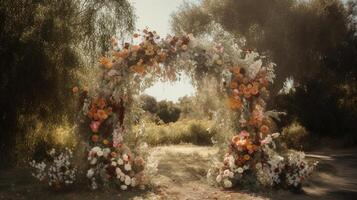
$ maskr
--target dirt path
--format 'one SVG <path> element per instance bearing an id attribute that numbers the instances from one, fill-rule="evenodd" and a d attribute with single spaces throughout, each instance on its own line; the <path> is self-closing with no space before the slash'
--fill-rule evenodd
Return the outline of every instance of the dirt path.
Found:
<path id="1" fill-rule="evenodd" d="M 357 149 L 335 151 L 327 150 L 316 152 L 311 152 L 308 157 L 319 160 L 320 164 L 317 170 L 304 186 L 302 194 L 294 194 L 289 191 L 281 190 L 276 190 L 268 193 L 252 194 L 245 191 L 226 191 L 208 185 L 205 178 L 207 168 L 208 170 L 210 157 L 219 150 L 211 147 L 183 146 L 177 146 L 158 147 L 156 152 L 160 158 L 158 177 L 154 181 L 158 186 L 162 186 L 162 190 L 166 196 L 171 197 L 168 199 L 235 199 L 244 200 L 253 199 L 258 200 L 262 199 L 295 200 L 325 199 L 330 200 L 349 199 L 357 199 Z"/>
<path id="2" fill-rule="evenodd" d="M 28 171 L 21 169 L 16 169 L 4 171 L 0 171 L 0 200 L 34 199 L 39 200 L 46 199 L 64 200 L 71 199 L 75 200 L 100 199 L 110 200 L 115 199 L 133 199 L 137 200 L 144 199 L 193 200 L 197 199 L 201 200 L 206 199 L 218 200 L 222 199 L 253 200 L 273 199 L 282 200 L 310 200 L 315 199 L 338 200 L 357 199 L 357 150 L 351 150 L 337 151 L 326 150 L 309 154 L 310 157 L 320 160 L 320 164 L 317 171 L 304 186 L 304 193 L 300 194 L 294 194 L 289 191 L 279 190 L 275 190 L 268 193 L 253 193 L 241 190 L 231 191 L 224 190 L 209 185 L 206 180 L 206 171 L 209 167 L 211 158 L 217 151 L 218 149 L 211 147 L 202 147 L 190 145 L 176 145 L 172 146 L 164 146 L 154 148 L 153 154 L 159 159 L 158 174 L 153 180 L 155 186 L 153 191 L 148 191 L 144 193 L 138 193 L 138 191 L 128 192 L 120 194 L 120 191 L 91 191 L 85 188 L 74 188 L 74 190 L 63 193 L 55 193 L 45 190 L 30 177 Z"/>

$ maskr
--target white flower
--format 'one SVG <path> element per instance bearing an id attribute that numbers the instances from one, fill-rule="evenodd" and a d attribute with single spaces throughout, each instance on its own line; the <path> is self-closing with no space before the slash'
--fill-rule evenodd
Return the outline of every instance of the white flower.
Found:
<path id="1" fill-rule="evenodd" d="M 131 183 L 131 178 L 129 176 L 125 176 L 125 182 L 124 180 L 125 185 L 130 185 Z"/>
<path id="2" fill-rule="evenodd" d="M 132 178 L 131 181 L 131 186 L 134 187 L 138 184 L 137 183 L 136 178 Z"/>
<path id="3" fill-rule="evenodd" d="M 279 94 L 289 94 L 291 92 L 295 92 L 295 85 L 294 81 L 295 82 L 293 78 L 292 77 L 288 77 L 283 84 L 283 88 L 279 91 Z"/>
<path id="4" fill-rule="evenodd" d="M 54 156 L 56 152 L 56 151 L 53 147 L 49 153 L 51 156 Z"/>
<path id="5" fill-rule="evenodd" d="M 219 183 L 222 181 L 222 176 L 220 175 L 219 174 L 216 178 L 216 182 Z"/>
<path id="6" fill-rule="evenodd" d="M 101 151 L 98 151 L 96 152 L 98 157 L 104 156 L 102 155 L 104 154 L 103 151 L 99 150 Z"/>
<path id="7" fill-rule="evenodd" d="M 117 162 L 114 162 L 114 161 L 110 164 L 115 167 L 117 166 Z"/>
<path id="8" fill-rule="evenodd" d="M 119 175 L 123 172 L 121 170 L 118 166 L 116 169 L 116 174 Z"/>
<path id="9" fill-rule="evenodd" d="M 97 162 L 97 158 L 93 158 L 90 162 L 91 165 L 95 165 Z"/>
<path id="10" fill-rule="evenodd" d="M 225 188 L 231 188 L 232 186 L 232 182 L 230 180 L 226 179 L 225 181 L 224 179 L 223 186 Z"/>
<path id="11" fill-rule="evenodd" d="M 94 170 L 93 169 L 89 169 L 87 172 L 87 178 L 92 178 L 94 174 Z"/>
<path id="12" fill-rule="evenodd" d="M 128 161 L 129 159 L 128 155 L 127 154 L 123 154 L 123 159 L 124 161 Z"/>
<path id="13" fill-rule="evenodd" d="M 230 171 L 228 178 L 229 176 L 229 178 L 233 178 L 234 177 L 234 173 Z"/>
<path id="14" fill-rule="evenodd" d="M 108 156 L 111 152 L 112 151 L 108 148 L 104 148 L 106 149 L 103 149 L 103 155 L 106 159 Z"/>
<path id="15" fill-rule="evenodd" d="M 91 150 L 91 151 L 96 152 L 101 151 L 101 148 L 97 146 L 95 148 L 94 146 Z"/>
<path id="16" fill-rule="evenodd" d="M 121 189 L 123 190 L 127 190 L 127 185 L 121 185 Z"/>
<path id="17" fill-rule="evenodd" d="M 223 177 L 230 177 L 232 172 L 231 171 L 227 169 L 227 171 L 226 169 L 223 173 Z"/>
<path id="18" fill-rule="evenodd" d="M 244 171 L 244 169 L 240 167 L 237 169 L 238 174 L 239 173 L 243 173 Z"/>
<path id="19" fill-rule="evenodd" d="M 272 134 L 272 138 L 276 138 L 280 136 L 280 133 L 277 132 Z"/>
<path id="20" fill-rule="evenodd" d="M 124 163 L 122 159 L 120 158 L 119 157 L 117 161 L 118 165 L 123 165 Z"/>
<path id="21" fill-rule="evenodd" d="M 131 163 L 128 163 L 124 165 L 124 168 L 126 171 L 130 171 L 132 168 L 130 164 Z"/>
<path id="22" fill-rule="evenodd" d="M 256 169 L 260 170 L 258 169 L 262 169 L 262 164 L 261 163 L 258 163 L 255 165 Z"/>

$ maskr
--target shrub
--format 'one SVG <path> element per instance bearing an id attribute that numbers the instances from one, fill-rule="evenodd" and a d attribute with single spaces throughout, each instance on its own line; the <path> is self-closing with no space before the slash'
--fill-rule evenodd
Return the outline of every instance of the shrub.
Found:
<path id="1" fill-rule="evenodd" d="M 305 140 L 308 135 L 306 128 L 299 123 L 295 121 L 294 122 L 284 128 L 283 127 L 281 139 L 283 143 L 285 143 L 289 148 L 300 149 L 305 146 Z"/>

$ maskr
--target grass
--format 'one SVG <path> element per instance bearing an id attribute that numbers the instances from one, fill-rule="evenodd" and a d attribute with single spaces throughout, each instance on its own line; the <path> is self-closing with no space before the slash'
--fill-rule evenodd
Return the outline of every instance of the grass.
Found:
<path id="1" fill-rule="evenodd" d="M 185 119 L 173 123 L 158 125 L 154 123 L 145 123 L 145 131 L 143 135 L 144 139 L 148 144 L 153 145 L 172 144 L 191 143 L 197 145 L 212 145 L 212 141 L 211 138 L 217 133 L 213 129 L 214 122 L 207 120 L 193 120 Z M 140 128 L 135 126 L 134 130 L 138 130 Z"/>

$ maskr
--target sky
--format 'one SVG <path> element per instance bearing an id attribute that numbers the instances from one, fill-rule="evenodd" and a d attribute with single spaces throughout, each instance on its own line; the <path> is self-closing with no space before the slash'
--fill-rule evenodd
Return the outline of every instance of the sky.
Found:
<path id="1" fill-rule="evenodd" d="M 179 6 L 183 4 L 184 0 L 130 0 L 135 9 L 135 13 L 137 17 L 136 26 L 139 29 L 143 29 L 147 27 L 151 30 L 155 30 L 161 37 L 165 37 L 166 35 L 171 34 L 170 22 L 170 18 L 171 14 L 179 8 Z M 180 97 L 187 95 L 189 96 L 194 95 L 195 91 L 194 87 L 192 86 L 190 78 L 186 75 L 182 75 L 181 80 L 172 83 L 168 82 L 157 82 L 151 87 L 145 90 L 144 93 L 155 97 L 158 101 L 164 100 L 168 100 L 172 101 L 177 102 Z M 189 0 L 192 2 L 197 2 L 197 0 Z"/>

